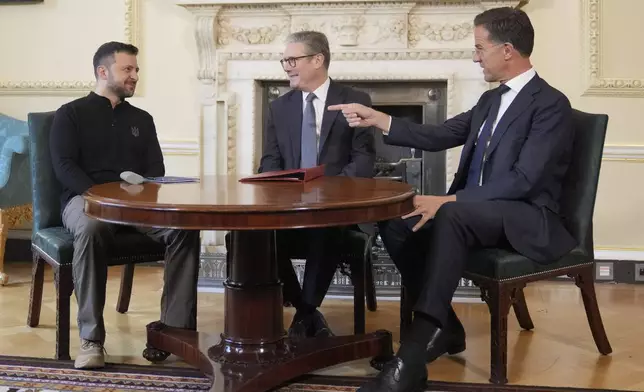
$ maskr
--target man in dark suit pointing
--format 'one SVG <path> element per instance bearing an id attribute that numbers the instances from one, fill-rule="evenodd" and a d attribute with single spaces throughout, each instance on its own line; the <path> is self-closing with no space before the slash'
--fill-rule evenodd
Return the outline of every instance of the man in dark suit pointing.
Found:
<path id="1" fill-rule="evenodd" d="M 338 84 L 329 78 L 328 71 L 331 57 L 328 40 L 324 34 L 310 31 L 292 33 L 288 38 L 281 64 L 289 79 L 291 91 L 273 101 L 269 107 L 264 134 L 263 154 L 260 164 L 259 172 L 294 169 L 326 165 L 325 175 L 339 175 L 359 177 L 373 177 L 375 158 L 374 131 L 370 128 L 355 130 L 350 127 L 345 118 L 336 111 L 329 111 L 324 108 L 330 105 L 352 102 L 359 102 L 367 107 L 372 104 L 368 94 Z M 339 246 L 344 228 L 322 228 L 317 229 L 277 230 L 276 244 L 280 279 L 283 283 L 284 298 L 296 308 L 296 313 L 288 332 L 291 338 L 298 339 L 305 337 L 328 336 L 333 334 L 318 309 L 331 283 L 339 262 Z M 301 289 L 291 263 L 291 258 L 297 258 L 306 257 L 305 273 Z"/>
<path id="2" fill-rule="evenodd" d="M 473 108 L 439 125 L 419 125 L 395 118 L 358 104 L 334 105 L 328 110 L 341 110 L 352 127 L 374 126 L 382 131 L 388 143 L 433 151 L 464 145 L 455 179 L 446 196 L 417 196 L 414 201 L 416 210 L 402 218 L 380 223 L 383 241 L 415 303 L 413 322 L 395 358 L 383 366 L 383 371 L 360 391 L 416 391 L 427 379 L 426 361 L 432 361 L 446 352 L 451 354 L 465 350 L 465 332 L 451 305 L 469 250 L 482 247 L 510 247 L 535 261 L 547 263 L 564 255 L 577 244 L 564 227 L 558 212 L 563 178 L 569 164 L 574 131 L 571 122 L 571 107 L 567 98 L 537 75 L 530 62 L 534 39 L 534 30 L 528 17 L 523 11 L 510 8 L 498 8 L 485 11 L 475 18 L 475 62 L 481 65 L 486 82 L 501 82 L 499 87 L 484 93 Z"/>

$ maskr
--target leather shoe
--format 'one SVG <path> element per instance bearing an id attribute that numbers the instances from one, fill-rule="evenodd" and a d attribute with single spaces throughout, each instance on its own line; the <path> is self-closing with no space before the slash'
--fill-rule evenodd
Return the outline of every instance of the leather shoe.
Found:
<path id="1" fill-rule="evenodd" d="M 288 330 L 288 336 L 291 340 L 296 341 L 304 339 L 307 337 L 308 324 L 308 318 L 306 317 L 298 318 L 296 314 Z"/>
<path id="2" fill-rule="evenodd" d="M 422 362 L 406 363 L 400 357 L 395 357 L 385 364 L 382 371 L 373 379 L 357 390 L 357 392 L 424 392 L 427 380 L 427 368 Z"/>
<path id="3" fill-rule="evenodd" d="M 458 354 L 466 349 L 465 336 L 464 330 L 460 322 L 455 328 L 455 330 L 448 334 L 441 333 L 442 329 L 436 328 L 432 333 L 432 337 L 427 345 L 426 354 L 426 363 L 431 363 L 441 356 L 446 353 L 450 355 Z M 377 370 L 383 370 L 384 364 L 392 358 L 390 357 L 375 357 L 370 361 L 370 365 Z"/>
<path id="4" fill-rule="evenodd" d="M 291 325 L 288 330 L 288 336 L 290 339 L 295 341 L 315 337 L 329 337 L 334 336 L 323 315 L 316 309 L 314 312 L 306 314 L 297 311 Z"/>
<path id="5" fill-rule="evenodd" d="M 313 337 L 330 337 L 335 336 L 328 325 L 322 313 L 316 310 L 311 316 L 311 322 L 308 335 L 306 336 Z"/>

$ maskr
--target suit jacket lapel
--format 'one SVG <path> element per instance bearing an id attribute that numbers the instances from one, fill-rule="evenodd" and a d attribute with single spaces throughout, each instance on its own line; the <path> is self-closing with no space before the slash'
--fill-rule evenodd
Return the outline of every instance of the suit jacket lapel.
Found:
<path id="1" fill-rule="evenodd" d="M 299 168 L 301 157 L 301 134 L 303 113 L 302 92 L 300 91 L 295 91 L 291 96 L 288 104 L 286 117 L 288 122 L 288 130 L 291 137 L 287 138 L 291 141 L 292 153 L 295 167 Z"/>
<path id="2" fill-rule="evenodd" d="M 523 112 L 529 107 L 534 100 L 534 94 L 539 91 L 538 80 L 540 79 L 536 76 L 529 82 L 524 87 L 514 99 L 495 128 L 487 150 L 486 155 L 490 156 L 498 145 L 505 132 L 508 130 L 510 124 Z"/>
<path id="3" fill-rule="evenodd" d="M 332 126 L 339 112 L 340 111 L 328 111 L 327 107 L 331 105 L 339 104 L 343 103 L 344 98 L 341 93 L 343 89 L 331 80 L 327 94 L 327 98 L 324 106 L 323 117 L 321 126 L 319 147 L 320 157 L 329 135 Z"/>

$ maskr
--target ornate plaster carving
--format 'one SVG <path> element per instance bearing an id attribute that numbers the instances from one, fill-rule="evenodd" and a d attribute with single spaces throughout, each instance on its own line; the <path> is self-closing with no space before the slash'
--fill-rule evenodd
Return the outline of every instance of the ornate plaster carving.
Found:
<path id="1" fill-rule="evenodd" d="M 365 20 L 364 16 L 358 15 L 349 15 L 341 17 L 341 18 L 333 24 L 333 29 L 336 34 L 337 41 L 340 46 L 358 46 L 358 39 L 365 25 Z"/>
<path id="2" fill-rule="evenodd" d="M 226 112 L 227 116 L 227 133 L 228 131 L 227 140 L 228 151 L 227 164 L 227 174 L 232 175 L 236 173 L 237 144 L 237 117 L 238 105 L 233 101 L 227 103 L 227 108 Z"/>
<path id="3" fill-rule="evenodd" d="M 583 0 L 583 12 L 582 16 L 584 32 L 585 50 L 585 55 L 584 57 L 587 88 L 583 95 L 590 96 L 642 97 L 644 97 L 644 79 L 630 78 L 609 78 L 604 75 L 601 65 L 601 36 L 602 32 L 601 17 L 601 12 L 603 0 Z"/>
<path id="4" fill-rule="evenodd" d="M 95 81 L 65 81 L 57 80 L 49 81 L 45 80 L 39 81 L 0 81 L 0 95 L 52 95 L 81 94 L 92 89 L 94 85 Z M 137 45 L 139 32 L 138 25 L 138 19 L 141 0 L 123 0 L 124 4 L 124 29 L 123 33 L 125 42 Z"/>
<path id="5" fill-rule="evenodd" d="M 279 23 L 266 26 L 254 27 L 243 27 L 233 25 L 229 16 L 221 16 L 217 19 L 218 33 L 217 43 L 221 46 L 225 46 L 229 45 L 231 40 L 237 41 L 243 44 L 250 45 L 271 44 L 280 36 L 285 32 L 288 32 L 290 27 L 290 18 L 284 16 Z"/>
<path id="6" fill-rule="evenodd" d="M 473 33 L 473 22 L 449 23 L 423 23 L 422 19 L 419 16 L 415 15 L 409 18 L 409 29 L 408 42 L 411 47 L 415 47 L 422 38 L 424 38 L 430 41 L 440 42 L 451 41 L 459 41 L 465 39 Z"/>
<path id="7" fill-rule="evenodd" d="M 215 58 L 217 32 L 215 28 L 215 21 L 220 8 L 219 6 L 213 6 L 211 7 L 200 7 L 192 10 L 195 16 L 195 25 L 196 27 L 195 36 L 197 43 L 199 62 L 199 68 L 197 74 L 198 79 L 202 81 L 211 82 L 215 80 L 216 72 L 215 66 L 216 62 L 216 56 Z"/>

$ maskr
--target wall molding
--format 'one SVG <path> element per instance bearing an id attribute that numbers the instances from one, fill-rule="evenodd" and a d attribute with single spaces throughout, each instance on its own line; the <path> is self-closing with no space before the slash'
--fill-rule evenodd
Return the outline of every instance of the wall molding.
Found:
<path id="1" fill-rule="evenodd" d="M 594 249 L 595 260 L 615 260 L 638 261 L 644 261 L 644 248 L 639 249 L 637 248 L 630 249 L 624 248 L 604 248 L 600 247 Z"/>
<path id="2" fill-rule="evenodd" d="M 160 144 L 163 155 L 172 156 L 197 156 L 200 154 L 201 148 L 199 141 L 181 140 L 161 140 Z"/>
<path id="3" fill-rule="evenodd" d="M 604 147 L 603 155 L 602 159 L 605 161 L 618 161 L 637 162 L 644 163 L 644 145 L 608 145 Z"/>
<path id="4" fill-rule="evenodd" d="M 606 0 L 582 0 L 582 20 L 584 47 L 583 56 L 584 60 L 586 91 L 581 95 L 586 96 L 640 97 L 644 99 L 644 78 L 624 78 L 608 77 L 603 73 L 602 64 L 602 25 L 601 21 L 602 17 L 602 6 Z"/>
<path id="5" fill-rule="evenodd" d="M 81 95 L 93 89 L 95 81 L 91 80 L 90 81 L 80 80 L 76 81 L 64 80 L 52 80 L 4 81 L 0 80 L 0 96 L 5 95 L 76 95 Z M 123 38 L 124 42 L 137 45 L 139 41 L 139 16 L 141 0 L 123 0 L 124 6 L 124 25 Z"/>

